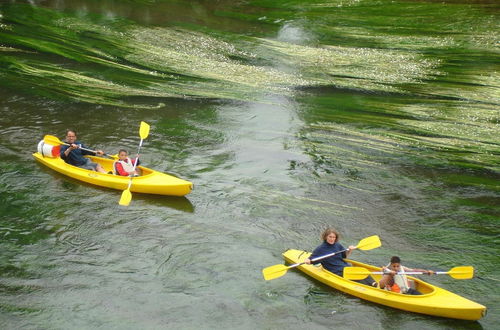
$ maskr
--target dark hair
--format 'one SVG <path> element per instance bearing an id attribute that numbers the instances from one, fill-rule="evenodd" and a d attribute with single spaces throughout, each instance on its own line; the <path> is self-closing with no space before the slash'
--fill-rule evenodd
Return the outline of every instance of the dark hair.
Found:
<path id="1" fill-rule="evenodd" d="M 75 130 L 71 129 L 67 129 L 66 131 L 66 135 L 68 135 L 69 132 L 73 132 L 75 135 L 76 137 L 77 133 Z"/>
<path id="2" fill-rule="evenodd" d="M 401 259 L 397 256 L 393 256 L 390 261 L 391 265 L 393 263 L 401 263 Z"/>
<path id="3" fill-rule="evenodd" d="M 123 152 L 127 153 L 128 155 L 128 151 L 125 149 L 121 149 L 118 151 L 118 155 L 119 154 Z"/>
<path id="4" fill-rule="evenodd" d="M 327 236 L 331 234 L 332 233 L 334 233 L 336 236 L 335 242 L 339 242 L 338 241 L 340 238 L 340 234 L 335 229 L 331 228 L 327 228 L 322 232 L 321 237 L 323 241 L 326 241 Z"/>

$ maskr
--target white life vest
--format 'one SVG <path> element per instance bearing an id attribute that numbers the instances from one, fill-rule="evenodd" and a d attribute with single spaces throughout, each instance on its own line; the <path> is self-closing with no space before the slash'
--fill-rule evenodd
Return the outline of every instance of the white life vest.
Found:
<path id="1" fill-rule="evenodd" d="M 400 270 L 399 272 L 404 274 L 398 274 L 394 275 L 394 282 L 400 289 L 401 293 L 406 293 L 409 289 L 410 287 L 408 279 L 406 275 L 404 275 L 405 270 L 404 272 L 405 267 L 402 265 L 400 265 Z M 388 264 L 387 266 L 389 269 L 390 264 Z"/>
<path id="2" fill-rule="evenodd" d="M 118 172 L 116 169 L 116 164 L 119 163 L 120 163 L 125 171 L 129 173 L 133 171 L 134 171 L 134 166 L 132 160 L 128 157 L 127 156 L 126 161 L 118 160 L 117 162 L 116 160 L 113 167 L 115 174 L 118 174 Z"/>

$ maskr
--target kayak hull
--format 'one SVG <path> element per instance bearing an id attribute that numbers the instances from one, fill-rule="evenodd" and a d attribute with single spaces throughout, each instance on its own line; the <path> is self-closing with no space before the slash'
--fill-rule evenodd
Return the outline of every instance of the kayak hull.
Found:
<path id="1" fill-rule="evenodd" d="M 373 287 L 349 280 L 334 274 L 318 266 L 304 264 L 297 267 L 306 274 L 327 285 L 338 290 L 365 300 L 391 307 L 407 311 L 429 315 L 442 317 L 475 321 L 480 319 L 486 315 L 486 307 L 453 293 L 413 277 L 408 276 L 414 283 L 416 289 L 422 293 L 422 295 L 407 295 L 393 292 Z M 311 253 L 294 249 L 283 252 L 283 256 L 287 262 L 293 264 L 303 262 Z M 371 271 L 380 271 L 381 268 L 351 260 L 345 260 L 353 265 L 366 268 Z M 373 278 L 379 282 L 381 275 L 373 275 Z"/>
<path id="2" fill-rule="evenodd" d="M 190 193 L 193 188 L 193 184 L 188 181 L 141 166 L 137 166 L 143 175 L 132 178 L 131 192 L 162 195 L 177 196 L 184 196 Z M 62 174 L 80 181 L 103 187 L 120 190 L 127 189 L 130 179 L 129 177 L 102 173 L 84 169 L 66 163 L 59 157 L 44 157 L 41 153 L 37 152 L 32 155 L 37 161 L 54 170 Z M 100 164 L 107 172 L 112 170 L 114 160 L 98 157 L 88 156 L 92 161 Z"/>

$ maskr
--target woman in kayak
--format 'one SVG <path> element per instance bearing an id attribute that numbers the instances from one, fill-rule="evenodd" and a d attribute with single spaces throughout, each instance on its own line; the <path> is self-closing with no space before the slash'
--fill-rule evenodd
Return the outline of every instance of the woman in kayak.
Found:
<path id="1" fill-rule="evenodd" d="M 422 293 L 412 288 L 409 281 L 404 273 L 407 272 L 422 272 L 429 275 L 434 274 L 434 271 L 430 270 L 418 269 L 414 269 L 402 266 L 400 258 L 397 256 L 393 256 L 390 261 L 389 265 L 383 268 L 384 274 L 379 283 L 380 288 L 395 292 L 412 295 L 421 295 Z"/>
<path id="2" fill-rule="evenodd" d="M 84 155 L 96 155 L 101 156 L 105 153 L 101 150 L 94 152 L 81 149 L 87 147 L 77 140 L 76 132 L 73 130 L 66 130 L 66 143 L 69 145 L 62 145 L 60 149 L 60 156 L 66 163 L 85 169 L 95 171 L 102 173 L 106 173 L 106 172 L 101 165 L 90 161 L 90 159 L 84 157 Z"/>
<path id="3" fill-rule="evenodd" d="M 137 158 L 133 160 L 131 160 L 128 156 L 128 151 L 124 149 L 120 149 L 118 153 L 118 155 L 119 159 L 115 162 L 113 166 L 116 174 L 118 175 L 125 176 L 138 176 L 139 174 L 137 170 L 134 166 L 137 167 L 140 163 Z M 136 161 L 138 165 L 135 165 Z"/>
<path id="4" fill-rule="evenodd" d="M 347 250 L 339 243 L 340 234 L 335 230 L 331 228 L 326 228 L 321 235 L 323 243 L 316 248 L 310 256 L 309 258 L 303 261 L 307 264 L 311 264 L 311 259 L 312 259 L 333 253 L 337 253 L 334 255 L 319 261 L 324 268 L 337 275 L 342 277 L 344 267 L 351 265 L 347 263 L 343 259 L 348 257 L 356 247 L 351 245 Z M 366 279 L 356 281 L 364 284 L 372 286 L 377 286 L 377 282 L 369 275 Z"/>

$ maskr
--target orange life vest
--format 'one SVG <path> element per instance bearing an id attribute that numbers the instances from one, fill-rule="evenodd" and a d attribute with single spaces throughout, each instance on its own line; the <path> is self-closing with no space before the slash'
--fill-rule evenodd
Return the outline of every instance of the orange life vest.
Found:
<path id="1" fill-rule="evenodd" d="M 404 273 L 406 268 L 402 264 L 400 267 L 400 273 L 402 274 L 398 274 L 394 275 L 393 280 L 393 285 L 391 286 L 387 286 L 390 288 L 387 290 L 400 293 L 406 293 L 409 289 L 410 288 L 409 284 L 408 279 Z M 389 263 L 386 267 L 390 269 L 390 264 Z M 393 289 L 392 290 L 393 287 L 398 287 Z"/>
<path id="2" fill-rule="evenodd" d="M 401 290 L 399 286 L 397 285 L 399 284 L 393 283 L 391 287 L 391 285 L 386 285 L 386 288 L 388 288 L 388 290 L 393 292 L 400 293 L 401 293 Z"/>

